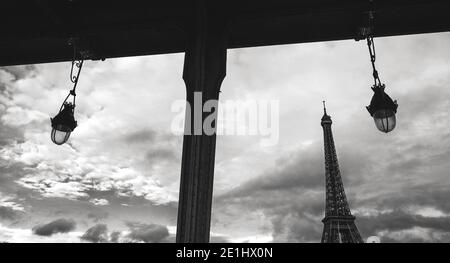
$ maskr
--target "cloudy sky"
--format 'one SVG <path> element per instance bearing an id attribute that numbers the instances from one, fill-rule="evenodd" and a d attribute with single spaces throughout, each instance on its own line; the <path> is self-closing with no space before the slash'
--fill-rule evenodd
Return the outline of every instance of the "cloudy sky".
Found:
<path id="1" fill-rule="evenodd" d="M 345 188 L 356 223 L 364 239 L 377 234 L 383 242 L 450 242 L 450 114 L 450 33 L 377 38 L 377 67 L 391 97 L 399 102 L 397 129 L 388 134 L 379 133 L 365 108 L 370 103 L 372 78 L 366 42 L 342 41 L 228 50 L 227 76 L 222 86 L 221 100 L 279 100 L 279 142 L 272 145 L 261 144 L 264 135 L 222 135 L 217 137 L 214 195 L 212 218 L 212 241 L 249 242 L 320 242 L 325 202 L 323 138 L 320 122 L 323 113 L 321 101 L 325 99 L 333 122 L 332 126 Z M 79 124 L 66 145 L 56 146 L 50 140 L 50 117 L 55 115 L 71 86 L 69 80 L 70 62 L 0 68 L 0 241 L 15 242 L 173 242 L 175 233 L 182 144 L 182 136 L 172 133 L 171 125 L 178 112 L 171 111 L 171 104 L 185 97 L 185 87 L 182 79 L 183 53 L 85 62 L 78 86 L 76 116 Z"/>

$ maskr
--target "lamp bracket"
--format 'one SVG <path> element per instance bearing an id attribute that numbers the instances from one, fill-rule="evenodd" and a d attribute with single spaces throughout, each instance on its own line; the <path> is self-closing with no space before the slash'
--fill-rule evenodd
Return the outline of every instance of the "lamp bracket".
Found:
<path id="1" fill-rule="evenodd" d="M 355 41 L 358 41 L 366 39 L 373 35 L 373 28 L 369 26 L 361 26 L 359 27 L 358 28 L 355 37 Z"/>
<path id="2" fill-rule="evenodd" d="M 364 12 L 363 13 L 363 17 L 361 22 L 356 31 L 355 38 L 356 41 L 367 39 L 374 36 L 374 11 L 374 2 L 373 0 L 369 0 L 368 5 L 368 10 Z"/>
<path id="3" fill-rule="evenodd" d="M 98 59 L 98 57 L 94 51 L 94 47 L 92 39 L 87 37 L 72 37 L 68 39 L 68 45 L 73 46 L 73 47 L 75 51 L 74 58 L 78 60 L 93 60 Z"/>

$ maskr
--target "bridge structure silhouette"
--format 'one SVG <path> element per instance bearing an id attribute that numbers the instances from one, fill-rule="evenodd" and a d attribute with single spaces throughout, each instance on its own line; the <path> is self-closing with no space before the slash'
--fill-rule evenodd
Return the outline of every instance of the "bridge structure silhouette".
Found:
<path id="1" fill-rule="evenodd" d="M 193 103 L 194 92 L 202 92 L 204 101 L 218 99 L 221 84 L 226 74 L 227 49 L 237 48 L 336 40 L 355 39 L 359 28 L 365 26 L 370 8 L 369 1 L 357 0 L 166 0 L 162 1 L 56 0 L 6 0 L 2 4 L 0 47 L 0 66 L 69 61 L 73 60 L 73 48 L 67 44 L 76 38 L 80 51 L 76 55 L 77 59 L 98 60 L 122 57 L 183 52 L 185 56 L 184 67 L 182 75 L 186 85 L 186 101 Z M 211 210 L 213 187 L 216 134 L 184 135 L 176 242 L 209 242 Z M 373 12 L 375 16 L 375 37 L 450 31 L 450 0 L 374 0 Z M 187 121 L 193 121 L 193 116 L 188 116 Z"/>

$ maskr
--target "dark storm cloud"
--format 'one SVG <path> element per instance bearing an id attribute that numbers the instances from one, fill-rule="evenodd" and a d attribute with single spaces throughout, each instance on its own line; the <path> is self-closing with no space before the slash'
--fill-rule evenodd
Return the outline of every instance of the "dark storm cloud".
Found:
<path id="1" fill-rule="evenodd" d="M 449 116 L 448 107 L 448 98 L 450 98 L 450 90 L 434 84 L 435 85 L 427 85 L 426 88 L 410 91 L 411 92 L 399 96 L 399 100 L 401 99 L 402 105 L 401 103 L 402 110 L 401 114 L 407 118 L 402 118 L 401 123 L 404 128 L 409 128 L 419 119 L 429 119 L 437 121 L 436 125 L 448 123 L 444 116 Z M 450 81 L 450 77 L 443 75 L 442 80 L 443 83 Z"/>
<path id="2" fill-rule="evenodd" d="M 178 138 L 170 133 L 161 133 L 148 128 L 130 133 L 123 137 L 123 141 L 128 144 L 143 145 L 148 145 L 149 147 L 145 154 L 145 161 L 151 165 L 158 162 L 163 161 L 172 161 L 177 160 L 178 154 L 174 148 L 174 143 Z"/>
<path id="3" fill-rule="evenodd" d="M 302 210 L 294 211 L 292 209 L 288 209 L 291 211 L 285 211 L 273 216 L 271 222 L 272 222 L 273 230 L 272 234 L 273 238 L 273 242 L 292 242 L 296 243 L 301 242 L 319 242 L 321 238 L 322 230 L 322 225 L 318 222 L 318 218 L 312 218 L 306 213 L 302 212 Z M 322 207 L 323 210 L 323 204 Z"/>
<path id="4" fill-rule="evenodd" d="M 420 215 L 412 214 L 405 211 L 399 210 L 393 210 L 395 211 L 379 214 L 375 216 L 358 216 L 358 225 L 362 231 L 370 235 L 374 235 L 376 232 L 385 230 L 392 231 L 406 230 L 415 227 L 429 228 L 440 231 L 445 232 L 450 232 L 450 217 L 446 216 L 440 217 L 427 217 Z"/>
<path id="5" fill-rule="evenodd" d="M 217 197 L 218 201 L 225 199 L 233 199 L 241 197 L 251 196 L 259 192 L 267 198 L 274 196 L 278 193 L 291 192 L 295 194 L 298 191 L 304 192 L 307 190 L 324 191 L 325 177 L 324 154 L 322 149 L 323 145 L 323 141 L 316 141 L 306 149 L 301 149 L 286 156 L 277 159 L 274 167 L 253 179 L 245 182 L 238 187 L 222 195 Z M 364 151 L 355 150 L 349 145 L 346 145 L 337 152 L 343 152 L 338 157 L 340 165 L 341 175 L 345 185 L 355 186 L 365 182 L 359 175 L 369 168 L 367 164 L 371 162 L 363 162 L 370 156 Z"/>
<path id="6" fill-rule="evenodd" d="M 311 189 L 322 188 L 324 179 L 322 170 L 323 162 L 320 158 L 321 154 L 317 151 L 314 151 L 305 156 L 300 153 L 287 159 L 281 159 L 277 160 L 276 165 L 277 166 L 264 174 L 244 183 L 237 188 L 217 198 L 219 200 L 229 198 L 236 198 L 250 196 L 258 192 L 276 192 L 293 190 L 301 188 Z"/>
<path id="7" fill-rule="evenodd" d="M 408 236 L 404 237 L 403 236 L 401 240 L 396 239 L 386 236 L 385 236 L 380 239 L 380 241 L 383 243 L 426 243 L 427 241 L 422 238 Z M 439 240 L 430 240 L 427 242 L 439 242 Z"/>
<path id="8" fill-rule="evenodd" d="M 450 205 L 448 201 L 450 198 L 450 186 L 433 184 L 425 184 L 418 186 L 411 186 L 407 188 L 403 188 L 402 191 L 386 194 L 381 194 L 373 198 L 361 200 L 355 200 L 355 208 L 360 207 L 371 207 L 381 211 L 383 210 L 390 209 L 394 210 L 399 209 L 404 210 L 411 206 L 432 207 L 446 214 L 450 214 Z"/>
<path id="9" fill-rule="evenodd" d="M 429 229 L 429 230 L 436 235 L 432 235 L 434 239 L 430 239 L 411 237 L 402 237 L 402 239 L 393 239 L 388 236 L 384 236 L 382 242 L 450 242 L 450 217 L 446 216 L 450 213 L 450 205 L 448 201 L 450 198 L 450 187 L 445 185 L 429 184 L 425 184 L 417 186 L 413 186 L 398 192 L 386 195 L 380 195 L 370 199 L 364 200 L 356 200 L 354 208 L 372 207 L 377 211 L 388 211 L 378 214 L 372 215 L 356 214 L 356 223 L 362 235 L 366 237 L 376 235 L 378 231 L 385 231 L 388 233 L 396 231 L 403 231 L 418 227 Z M 431 208 L 442 213 L 442 216 L 434 216 L 436 215 L 425 216 L 413 213 L 420 207 L 426 207 Z"/>
<path id="10" fill-rule="evenodd" d="M 20 163 L 14 162 L 10 162 L 4 159 L 0 155 L 0 189 L 3 192 L 15 192 L 20 191 L 14 181 L 23 176 L 27 173 L 27 169 L 32 168 L 32 166 L 27 165 Z"/>
<path id="11" fill-rule="evenodd" d="M 9 220 L 13 220 L 17 219 L 20 215 L 20 213 L 19 212 L 15 210 L 10 207 L 8 207 L 0 206 L 0 219 Z"/>
<path id="12" fill-rule="evenodd" d="M 19 129 L 14 127 L 10 127 L 5 125 L 1 122 L 0 123 L 0 146 L 5 146 L 12 143 L 17 142 L 23 142 L 24 139 L 23 134 L 23 129 Z M 0 109 L 0 118 L 2 114 L 2 113 Z"/>
<path id="13" fill-rule="evenodd" d="M 222 236 L 218 236 L 212 235 L 210 237 L 210 243 L 230 243 L 230 240 L 227 238 Z"/>
<path id="14" fill-rule="evenodd" d="M 134 144 L 140 144 L 145 143 L 143 144 L 154 143 L 160 143 L 164 145 L 168 145 L 180 139 L 180 138 L 167 131 L 163 132 L 154 130 L 149 128 L 143 128 L 145 129 L 130 132 L 123 136 L 122 136 L 121 140 L 122 140 L 127 143 Z"/>
<path id="15" fill-rule="evenodd" d="M 108 230 L 106 225 L 104 224 L 98 224 L 88 229 L 80 238 L 83 240 L 95 243 L 101 243 L 108 242 Z"/>
<path id="16" fill-rule="evenodd" d="M 152 163 L 163 160 L 167 161 L 171 161 L 176 159 L 176 152 L 172 149 L 155 149 L 148 151 L 145 156 L 147 161 L 151 163 Z"/>
<path id="17" fill-rule="evenodd" d="M 101 221 L 102 220 L 108 218 L 109 214 L 108 212 L 102 211 L 94 211 L 87 214 L 87 217 L 91 219 L 95 222 Z"/>
<path id="18" fill-rule="evenodd" d="M 423 188 L 415 187 L 409 192 L 407 197 L 411 197 L 404 202 L 406 203 L 410 200 L 414 200 L 412 203 L 419 205 L 435 207 L 440 210 L 447 214 L 450 214 L 450 202 L 447 201 L 450 200 L 450 186 L 444 184 L 440 185 L 431 184 L 423 185 Z M 398 203 L 402 201 L 399 197 L 398 199 L 393 200 Z"/>
<path id="19" fill-rule="evenodd" d="M 35 235 L 44 236 L 50 236 L 57 233 L 67 233 L 75 229 L 76 225 L 75 221 L 68 219 L 67 219 L 61 218 L 63 219 L 58 219 L 47 224 L 38 225 L 32 228 L 33 232 Z"/>
<path id="20" fill-rule="evenodd" d="M 378 175 L 374 178 L 363 176 L 358 177 L 358 173 L 363 172 L 374 174 L 370 167 L 362 163 L 372 163 L 376 161 L 363 153 L 359 154 L 354 151 L 354 156 L 349 155 L 347 151 L 340 155 L 341 171 L 345 171 L 344 182 L 350 207 L 354 211 L 370 207 L 380 211 L 391 209 L 395 212 L 373 216 L 357 215 L 356 222 L 364 239 L 381 231 L 389 233 L 420 227 L 430 229 L 435 235 L 433 242 L 448 242 L 450 229 L 450 217 L 426 217 L 405 212 L 408 208 L 416 206 L 425 207 L 433 207 L 446 214 L 450 213 L 450 187 L 446 181 L 439 183 L 426 183 L 427 175 L 436 175 L 435 171 L 429 170 L 423 179 L 419 172 L 417 177 L 412 177 L 413 174 L 418 173 L 425 163 L 429 165 L 434 162 L 433 159 L 440 158 L 436 163 L 446 163 L 442 161 L 448 159 L 450 154 L 446 153 L 437 156 L 432 153 L 418 154 L 423 149 L 428 147 L 422 147 L 420 141 L 417 146 L 406 147 L 407 151 L 416 152 L 422 159 L 416 157 L 406 158 L 393 158 L 386 165 L 387 169 L 393 173 L 403 175 L 403 184 L 398 184 L 398 190 L 393 186 L 392 192 L 376 194 L 375 188 L 382 187 L 383 182 L 376 182 L 385 176 L 389 178 L 389 174 L 383 175 Z M 291 242 L 319 242 L 323 226 L 318 217 L 312 218 L 308 215 L 324 216 L 325 200 L 324 195 L 318 195 L 316 199 L 310 199 L 296 198 L 295 194 L 284 191 L 284 195 L 292 197 L 286 199 L 293 204 L 277 203 L 282 208 L 268 208 L 265 214 L 275 211 L 272 221 L 274 241 Z M 358 197 L 365 187 L 375 192 L 374 196 L 362 199 Z M 403 236 L 401 242 L 407 242 L 426 241 L 426 239 L 409 236 Z M 383 237 L 383 242 L 388 242 L 390 237 Z M 321 188 L 325 188 L 324 181 L 321 181 Z M 411 179 L 416 180 L 410 183 Z"/>
<path id="21" fill-rule="evenodd" d="M 121 232 L 117 231 L 115 231 L 111 233 L 110 238 L 110 242 L 114 243 L 118 243 L 119 241 L 120 235 L 121 237 Z"/>
<path id="22" fill-rule="evenodd" d="M 149 129 L 146 129 L 142 130 L 130 133 L 126 135 L 125 134 L 124 140 L 128 143 L 147 143 L 152 142 L 156 139 L 157 135 L 157 132 L 153 130 Z"/>
<path id="23" fill-rule="evenodd" d="M 126 224 L 128 227 L 130 232 L 127 237 L 136 242 L 157 243 L 161 242 L 165 242 L 165 238 L 169 237 L 169 232 L 167 227 L 162 225 L 154 224 L 147 224 L 135 222 L 127 222 Z"/>
<path id="24" fill-rule="evenodd" d="M 272 227 L 272 234 L 275 242 L 317 242 L 320 238 L 320 222 L 316 217 L 324 214 L 324 167 L 322 153 L 317 150 L 310 150 L 321 148 L 313 147 L 308 149 L 308 155 L 303 151 L 299 151 L 276 161 L 276 167 L 253 179 L 246 182 L 237 188 L 216 198 L 215 202 L 219 208 L 215 210 L 218 217 L 229 215 L 242 213 L 242 210 L 261 210 L 270 220 Z M 215 220 L 221 221 L 216 216 Z"/>

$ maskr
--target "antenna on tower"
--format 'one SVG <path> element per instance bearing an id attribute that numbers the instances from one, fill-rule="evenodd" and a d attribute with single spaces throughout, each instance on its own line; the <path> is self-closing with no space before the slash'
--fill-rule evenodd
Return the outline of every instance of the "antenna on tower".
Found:
<path id="1" fill-rule="evenodd" d="M 325 101 L 321 101 L 323 102 L 324 111 L 324 114 L 327 115 L 326 110 Z"/>

